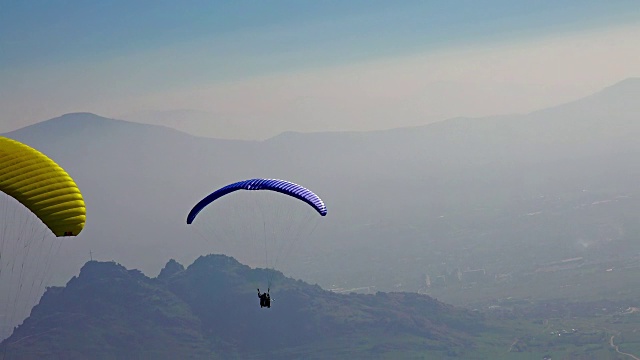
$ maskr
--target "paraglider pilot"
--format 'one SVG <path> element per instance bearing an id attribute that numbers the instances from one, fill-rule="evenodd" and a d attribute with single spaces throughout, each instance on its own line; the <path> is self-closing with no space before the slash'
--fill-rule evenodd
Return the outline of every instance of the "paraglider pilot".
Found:
<path id="1" fill-rule="evenodd" d="M 258 296 L 260 300 L 260 304 L 261 308 L 265 307 L 270 308 L 270 301 L 269 288 L 268 291 L 266 293 L 262 293 L 261 295 L 259 288 L 257 289 L 258 293 Z"/>

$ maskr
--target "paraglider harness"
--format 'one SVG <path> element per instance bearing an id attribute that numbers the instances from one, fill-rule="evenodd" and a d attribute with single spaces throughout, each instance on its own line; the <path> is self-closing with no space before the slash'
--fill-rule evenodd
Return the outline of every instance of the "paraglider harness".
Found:
<path id="1" fill-rule="evenodd" d="M 258 289 L 258 296 L 260 300 L 260 304 L 261 308 L 265 307 L 270 308 L 270 305 L 271 301 L 269 293 L 270 289 L 265 293 L 262 293 L 261 295 L 259 288 Z"/>

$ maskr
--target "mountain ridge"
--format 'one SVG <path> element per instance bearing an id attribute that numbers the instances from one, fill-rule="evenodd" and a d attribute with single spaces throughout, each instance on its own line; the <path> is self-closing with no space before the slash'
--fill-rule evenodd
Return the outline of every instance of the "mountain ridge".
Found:
<path id="1" fill-rule="evenodd" d="M 471 346 L 474 334 L 484 328 L 482 317 L 467 310 L 455 308 L 424 295 L 401 293 L 366 295 L 336 294 L 275 272 L 274 301 L 271 309 L 260 309 L 253 284 L 274 270 L 252 269 L 225 255 L 207 255 L 199 258 L 185 269 L 174 261 L 168 262 L 164 269 L 173 267 L 175 271 L 150 279 L 137 270 L 129 270 L 114 262 L 89 261 L 85 264 L 77 277 L 72 278 L 64 287 L 49 288 L 31 314 L 2 345 L 7 358 L 55 358 L 60 355 L 67 359 L 125 357 L 137 356 L 159 358 L 251 357 L 268 354 L 286 358 L 296 358 L 305 354 L 312 358 L 331 356 L 333 349 L 318 355 L 325 342 L 337 342 L 349 348 L 353 355 L 364 356 L 377 352 L 376 346 L 349 347 L 340 340 L 347 337 L 353 340 L 375 338 L 381 342 L 377 348 L 387 343 L 406 348 L 407 352 L 430 349 L 437 353 L 462 350 Z M 423 343 L 419 347 L 404 338 Z"/>
<path id="2" fill-rule="evenodd" d="M 409 131 L 427 128 L 437 124 L 442 125 L 449 123 L 455 123 L 464 122 L 472 120 L 490 120 L 503 119 L 511 117 L 529 117 L 567 107 L 571 107 L 577 104 L 588 103 L 594 98 L 603 97 L 620 97 L 620 95 L 629 96 L 631 97 L 625 101 L 637 99 L 640 94 L 640 77 L 631 77 L 620 81 L 605 88 L 591 95 L 561 104 L 542 109 L 520 114 L 506 114 L 483 117 L 454 117 L 422 125 L 406 126 L 379 130 L 361 131 L 318 131 L 310 132 L 286 131 L 263 140 L 254 140 L 228 139 L 203 136 L 203 138 L 221 140 L 255 142 L 262 142 L 271 140 L 288 134 L 293 135 L 352 134 L 383 133 L 389 131 Z M 119 123 L 127 123 L 133 126 L 139 125 L 157 127 L 169 129 L 185 134 L 196 137 L 201 137 L 166 125 L 142 123 L 134 121 L 103 117 L 94 113 L 86 112 L 75 112 L 66 114 L 18 129 L 3 134 L 8 135 L 28 129 L 36 128 L 55 123 L 57 128 L 62 121 L 75 121 L 78 116 L 83 116 L 83 122 L 87 122 L 90 117 L 94 119 L 94 125 L 99 123 L 95 120 L 102 121 L 106 119 Z"/>

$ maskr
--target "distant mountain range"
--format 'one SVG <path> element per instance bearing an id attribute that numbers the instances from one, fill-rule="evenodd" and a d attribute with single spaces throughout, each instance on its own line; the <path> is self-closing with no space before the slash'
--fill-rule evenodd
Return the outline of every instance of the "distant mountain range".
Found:
<path id="1" fill-rule="evenodd" d="M 0 347 L 4 359 L 114 359 L 263 358 L 267 357 L 316 359 L 323 358 L 378 358 L 400 354 L 404 357 L 429 355 L 439 357 L 464 353 L 473 349 L 474 336 L 484 329 L 483 317 L 476 313 L 446 305 L 427 296 L 407 293 L 379 293 L 375 295 L 340 295 L 285 277 L 281 273 L 269 274 L 272 270 L 252 269 L 227 256 L 209 255 L 198 259 L 186 269 L 173 260 L 169 261 L 157 278 L 149 278 L 137 270 L 128 270 L 117 263 L 91 261 L 85 264 L 79 274 L 62 287 L 49 288 L 30 316 Z M 273 276 L 278 289 L 272 289 L 273 305 L 270 309 L 260 309 L 255 289 L 268 276 Z"/>
<path id="2" fill-rule="evenodd" d="M 329 210 L 309 239 L 302 241 L 279 269 L 291 276 L 327 287 L 353 288 L 374 286 L 380 290 L 427 291 L 444 300 L 466 305 L 478 299 L 476 291 L 448 297 L 425 279 L 452 278 L 468 270 L 483 269 L 488 279 L 511 277 L 533 272 L 543 264 L 578 257 L 591 260 L 629 257 L 639 253 L 640 180 L 640 79 L 628 79 L 581 100 L 528 114 L 474 119 L 459 118 L 418 127 L 369 132 L 315 133 L 285 133 L 264 141 L 224 140 L 192 136 L 166 127 L 133 123 L 86 113 L 69 114 L 3 135 L 31 144 L 53 158 L 73 176 L 86 197 L 88 220 L 82 235 L 65 243 L 63 259 L 53 266 L 60 282 L 76 272 L 92 253 L 99 260 L 112 260 L 154 275 L 170 257 L 188 263 L 203 254 L 221 252 L 217 243 L 200 239 L 185 223 L 186 215 L 195 202 L 217 188 L 234 181 L 255 177 L 284 178 L 312 189 L 325 200 Z M 242 248 L 229 249 L 229 254 L 245 263 Z M 242 226 L 241 220 L 228 226 Z"/>

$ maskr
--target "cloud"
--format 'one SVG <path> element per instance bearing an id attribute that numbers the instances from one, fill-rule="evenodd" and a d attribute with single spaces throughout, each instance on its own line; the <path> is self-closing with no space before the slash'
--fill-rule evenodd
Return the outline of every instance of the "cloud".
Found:
<path id="1" fill-rule="evenodd" d="M 191 108 L 214 112 L 223 117 L 264 127 L 264 131 L 275 133 L 286 130 L 312 131 L 329 130 L 367 130 L 421 124 L 457 116 L 483 116 L 510 113 L 522 113 L 580 98 L 625 78 L 640 75 L 640 43 L 634 40 L 640 37 L 640 26 L 629 26 L 597 32 L 581 33 L 535 40 L 525 43 L 507 43 L 490 46 L 471 46 L 434 53 L 387 59 L 330 68 L 321 68 L 257 77 L 174 92 L 160 93 L 142 97 L 136 100 L 139 107 L 156 109 Z"/>
<path id="2" fill-rule="evenodd" d="M 286 130 L 307 131 L 336 130 L 369 130 L 421 124 L 458 116 L 482 116 L 510 113 L 522 113 L 580 98 L 627 77 L 640 76 L 640 25 L 633 25 L 518 42 L 507 42 L 452 48 L 436 52 L 329 67 L 319 67 L 196 86 L 175 84 L 172 89 L 162 82 L 161 73 L 154 80 L 156 86 L 129 87 L 127 78 L 135 77 L 137 67 L 131 67 L 131 75 L 122 70 L 128 66 L 144 64 L 145 54 L 136 54 L 134 61 L 125 57 L 110 63 L 94 65 L 94 69 L 84 66 L 76 74 L 50 75 L 44 71 L 29 78 L 28 85 L 3 93 L 0 102 L 4 117 L 22 119 L 12 123 L 13 129 L 21 124 L 45 119 L 65 112 L 90 111 L 109 116 L 145 110 L 195 109 L 213 113 L 226 121 L 233 121 L 254 129 L 251 136 L 267 137 Z"/>

